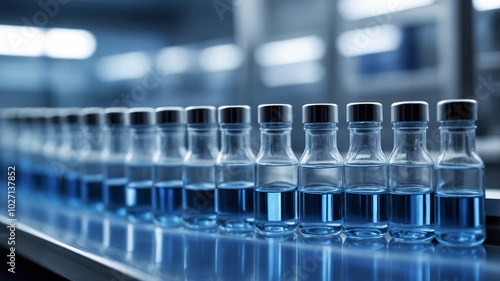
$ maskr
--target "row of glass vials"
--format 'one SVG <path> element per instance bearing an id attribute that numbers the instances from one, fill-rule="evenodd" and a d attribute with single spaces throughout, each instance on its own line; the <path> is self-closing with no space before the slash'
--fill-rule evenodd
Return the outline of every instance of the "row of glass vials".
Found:
<path id="1" fill-rule="evenodd" d="M 46 200 L 52 200 L 75 206 L 127 217 L 131 222 L 152 221 L 163 226 L 183 225 L 197 229 L 218 227 L 226 231 L 256 231 L 265 235 L 280 235 L 299 230 L 304 236 L 329 236 L 341 233 L 354 238 L 375 238 L 388 234 L 397 241 L 420 242 L 432 240 L 435 235 L 439 242 L 448 245 L 479 245 L 485 240 L 484 186 L 484 166 L 475 149 L 475 121 L 477 117 L 477 103 L 473 100 L 446 100 L 438 103 L 437 114 L 441 127 L 441 150 L 435 162 L 430 157 L 426 147 L 426 133 L 429 109 L 427 102 L 398 102 L 391 105 L 391 120 L 394 126 L 394 149 L 387 161 L 382 150 L 380 134 L 383 112 L 382 104 L 371 102 L 347 104 L 347 119 L 350 136 L 350 147 L 344 160 L 336 146 L 338 115 L 337 105 L 328 103 L 304 105 L 302 109 L 306 146 L 299 161 L 291 149 L 292 106 L 285 104 L 262 104 L 258 109 L 261 138 L 259 154 L 255 157 L 251 147 L 251 108 L 245 105 L 216 107 L 208 106 L 145 108 L 93 108 L 7 109 L 2 112 L 2 157 L 5 166 L 16 164 L 19 191 Z M 219 128 L 221 135 L 221 148 L 217 142 Z"/>

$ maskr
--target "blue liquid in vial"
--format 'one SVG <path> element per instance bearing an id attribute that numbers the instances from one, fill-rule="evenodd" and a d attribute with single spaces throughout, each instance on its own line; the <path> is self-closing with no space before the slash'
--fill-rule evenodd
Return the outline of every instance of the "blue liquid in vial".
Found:
<path id="1" fill-rule="evenodd" d="M 435 230 L 436 236 L 439 242 L 445 245 L 454 245 L 473 246 L 482 244 L 486 238 L 485 229 L 484 206 L 484 196 L 473 190 L 462 190 L 458 191 L 441 192 L 436 194 L 436 226 Z"/>
<path id="2" fill-rule="evenodd" d="M 305 189 L 299 188 L 299 204 L 301 207 L 299 211 L 299 227 L 304 235 L 328 235 L 337 234 L 341 231 L 342 225 L 342 207 L 343 195 L 339 190 L 335 191 L 330 187 L 308 187 Z"/>
<path id="3" fill-rule="evenodd" d="M 101 174 L 94 176 L 83 176 L 81 179 L 81 197 L 83 202 L 96 209 L 102 209 L 103 199 L 103 183 Z"/>
<path id="4" fill-rule="evenodd" d="M 393 239 L 397 240 L 399 239 L 410 240 L 429 241 L 433 239 L 434 235 L 433 225 L 434 203 L 434 196 L 433 189 L 425 186 L 415 186 L 411 187 L 400 187 L 390 193 L 391 206 L 391 219 L 389 233 Z"/>
<path id="5" fill-rule="evenodd" d="M 283 234 L 289 232 L 293 232 L 296 227 L 296 203 L 297 199 L 295 187 L 287 186 L 271 186 L 273 187 L 261 188 L 255 191 L 255 226 L 257 231 L 265 234 L 279 233 Z"/>
<path id="6" fill-rule="evenodd" d="M 196 184 L 192 185 L 188 185 L 183 188 L 183 218 L 189 227 L 208 227 L 215 226 L 215 186 L 211 184 Z"/>
<path id="7" fill-rule="evenodd" d="M 128 218 L 132 221 L 148 221 L 152 219 L 152 180 L 148 181 L 137 181 L 131 182 L 126 185 L 126 203 L 127 209 L 126 209 Z"/>
<path id="8" fill-rule="evenodd" d="M 104 180 L 103 185 L 103 201 L 105 209 L 110 212 L 123 217 L 126 213 L 125 206 L 126 208 L 125 191 L 125 187 L 127 183 L 127 178 L 116 178 L 114 179 L 108 179 Z"/>
<path id="9" fill-rule="evenodd" d="M 174 181 L 164 181 L 155 183 L 154 188 L 154 192 L 155 192 L 153 209 L 155 222 L 161 225 L 174 225 L 182 223 L 182 180 L 176 180 L 178 181 L 172 180 Z"/>
<path id="10" fill-rule="evenodd" d="M 48 192 L 49 196 L 57 197 L 60 196 L 61 186 L 60 188 L 61 183 L 59 175 L 54 171 L 48 171 L 45 177 L 46 179 L 46 185 L 48 188 Z"/>
<path id="11" fill-rule="evenodd" d="M 42 192 L 46 190 L 45 182 L 46 184 L 45 174 L 43 170 L 39 167 L 34 167 L 34 168 L 31 173 L 32 177 L 31 183 L 34 191 L 38 192 Z"/>
<path id="12" fill-rule="evenodd" d="M 64 197 L 68 199 L 69 204 L 77 204 L 80 197 L 80 181 L 79 174 L 77 173 L 71 172 L 67 172 L 63 177 L 63 181 L 62 183 L 63 187 L 63 191 Z"/>
<path id="13" fill-rule="evenodd" d="M 387 231 L 388 225 L 387 206 L 388 208 L 388 195 L 384 186 L 367 186 L 365 187 L 358 187 L 345 191 L 345 209 L 344 232 L 348 236 L 361 237 L 383 237 Z"/>
<path id="14" fill-rule="evenodd" d="M 252 182 L 240 181 L 242 182 L 229 182 L 218 185 L 216 190 L 217 206 L 217 224 L 227 230 L 251 230 L 254 217 L 254 186 Z"/>

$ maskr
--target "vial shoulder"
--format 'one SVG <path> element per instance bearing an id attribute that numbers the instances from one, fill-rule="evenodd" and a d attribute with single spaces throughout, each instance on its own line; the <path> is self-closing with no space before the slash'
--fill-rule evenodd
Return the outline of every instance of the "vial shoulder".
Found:
<path id="1" fill-rule="evenodd" d="M 386 164 L 386 158 L 383 152 L 383 151 L 376 149 L 364 149 L 354 150 L 350 149 L 347 154 L 344 161 L 345 164 L 372 164 L 376 163 L 381 164 Z"/>
<path id="2" fill-rule="evenodd" d="M 479 167 L 484 166 L 484 162 L 477 153 L 469 152 L 471 153 L 456 153 L 445 151 L 440 153 L 437 157 L 435 161 L 435 166 L 464 166 Z"/>
<path id="3" fill-rule="evenodd" d="M 407 165 L 432 166 L 434 162 L 428 151 L 423 149 L 409 150 L 400 150 L 394 149 L 388 159 L 388 164 L 399 165 Z"/>
<path id="4" fill-rule="evenodd" d="M 256 160 L 255 161 L 256 164 L 275 164 L 279 165 L 282 164 L 289 165 L 287 164 L 294 165 L 298 164 L 298 161 L 293 151 L 289 150 L 290 151 L 282 151 L 279 153 L 269 153 L 261 151 L 257 156 Z"/>
<path id="5" fill-rule="evenodd" d="M 343 161 L 342 157 L 338 151 L 317 151 L 305 150 L 299 160 L 299 165 L 323 165 L 327 166 L 332 165 L 342 165 Z"/>

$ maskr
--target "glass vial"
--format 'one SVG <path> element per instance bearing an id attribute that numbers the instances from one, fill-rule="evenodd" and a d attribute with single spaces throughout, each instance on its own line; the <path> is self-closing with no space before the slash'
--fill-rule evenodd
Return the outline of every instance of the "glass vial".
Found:
<path id="1" fill-rule="evenodd" d="M 473 100 L 443 100 L 437 104 L 437 118 L 441 125 L 440 129 L 441 143 L 440 152 L 435 162 L 434 170 L 435 174 L 436 214 L 435 234 L 438 241 L 445 245 L 473 246 L 481 244 L 485 241 L 485 217 L 484 204 L 485 198 L 484 179 L 484 166 L 483 162 L 476 152 L 475 139 L 475 120 L 477 120 L 477 102 Z"/>
<path id="2" fill-rule="evenodd" d="M 350 138 L 350 145 L 345 161 L 345 194 L 344 201 L 345 207 L 343 231 L 347 237 L 366 238 L 381 237 L 386 234 L 388 226 L 387 166 L 385 157 L 381 147 L 381 126 L 383 115 L 381 103 L 364 102 L 362 103 L 351 103 L 347 105 L 347 120 L 349 124 Z"/>
<path id="3" fill-rule="evenodd" d="M 46 189 L 44 185 L 46 181 L 45 180 L 45 175 L 46 171 L 45 162 L 43 151 L 47 138 L 47 127 L 44 116 L 45 114 L 45 108 L 35 108 L 30 111 L 31 119 L 31 127 L 33 140 L 32 140 L 30 148 L 31 162 L 31 179 L 32 189 L 35 193 L 39 195 L 43 194 Z"/>
<path id="4" fill-rule="evenodd" d="M 430 241 L 434 238 L 433 219 L 434 192 L 432 182 L 433 162 L 426 148 L 426 133 L 429 116 L 428 104 L 424 102 L 398 102 L 391 105 L 391 120 L 394 132 L 394 147 L 389 159 L 389 176 L 390 210 L 389 233 L 395 241 Z"/>
<path id="5" fill-rule="evenodd" d="M 158 225 L 167 226 L 178 225 L 182 223 L 182 176 L 183 162 L 186 152 L 185 144 L 186 126 L 186 121 L 184 108 L 180 107 L 162 107 L 156 109 L 156 117 L 159 136 L 159 146 L 154 159 L 155 166 L 154 193 L 153 209 L 154 215 L 154 220 Z"/>
<path id="6" fill-rule="evenodd" d="M 217 159 L 216 172 L 216 213 L 217 223 L 222 230 L 229 231 L 248 231 L 253 230 L 254 210 L 254 177 L 253 179 L 255 157 L 250 146 L 251 116 L 251 107 L 244 105 L 239 106 L 223 106 L 218 108 L 218 114 L 221 133 L 221 151 Z"/>
<path id="7" fill-rule="evenodd" d="M 105 123 L 104 140 L 104 148 L 102 156 L 103 184 L 103 201 L 105 210 L 113 214 L 120 216 L 125 216 L 126 212 L 125 189 L 127 182 L 127 178 L 125 174 L 125 163 L 127 154 L 129 150 L 130 139 L 128 129 L 129 120 L 128 115 L 128 108 L 117 108 L 106 108 L 104 118 Z"/>
<path id="8" fill-rule="evenodd" d="M 81 110 L 81 121 L 83 132 L 83 143 L 80 151 L 81 161 L 81 188 L 80 190 L 82 203 L 86 204 L 92 209 L 100 211 L 103 210 L 103 177 L 101 160 L 104 140 L 103 130 L 104 110 L 101 108 L 86 108 Z"/>
<path id="9" fill-rule="evenodd" d="M 194 228 L 210 228 L 216 226 L 215 205 L 215 164 L 219 151 L 217 147 L 217 134 L 216 111 L 215 107 L 211 106 L 194 106 L 186 108 L 188 135 L 188 150 L 183 163 L 183 219 L 187 227 Z"/>
<path id="10" fill-rule="evenodd" d="M 63 120 L 63 143 L 58 153 L 58 157 L 61 163 L 62 179 L 62 192 L 63 196 L 70 205 L 78 205 L 80 202 L 80 148 L 82 144 L 82 132 L 80 124 L 80 108 L 67 108 L 62 112 Z"/>
<path id="11" fill-rule="evenodd" d="M 261 147 L 256 160 L 255 171 L 255 229 L 260 233 L 266 235 L 291 233 L 295 230 L 297 223 L 297 166 L 298 162 L 291 148 L 292 112 L 292 106 L 287 104 L 265 104 L 258 107 L 258 122 L 260 123 L 261 137 Z"/>
<path id="12" fill-rule="evenodd" d="M 156 149 L 155 126 L 155 112 L 153 108 L 133 108 L 129 110 L 130 137 L 131 147 L 126 157 L 126 174 L 127 182 L 125 194 L 126 198 L 126 208 L 127 216 L 130 221 L 150 221 L 152 217 L 153 174 L 154 172 L 154 166 L 153 159 Z"/>
<path id="13" fill-rule="evenodd" d="M 57 108 L 53 108 L 48 111 L 46 117 L 46 124 L 48 132 L 48 139 L 43 150 L 46 166 L 45 185 L 48 189 L 48 196 L 52 199 L 60 198 L 62 189 L 61 186 L 61 176 L 58 164 L 57 153 L 63 142 L 61 110 Z"/>
<path id="14" fill-rule="evenodd" d="M 305 149 L 299 161 L 298 173 L 299 209 L 298 215 L 299 231 L 306 236 L 325 236 L 339 234 L 342 228 L 343 174 L 343 160 L 337 148 L 337 135 L 338 109 L 336 104 L 305 104 L 302 109 L 302 118 L 305 134 Z"/>

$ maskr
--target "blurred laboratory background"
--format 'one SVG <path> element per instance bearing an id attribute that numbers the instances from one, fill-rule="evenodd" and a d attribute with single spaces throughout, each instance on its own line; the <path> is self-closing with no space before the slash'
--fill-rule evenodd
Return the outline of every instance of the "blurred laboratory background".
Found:
<path id="1" fill-rule="evenodd" d="M 498 188 L 500 165 L 500 6 L 500 0 L 308 0 L 107 0 L 12 0 L 0 2 L 0 98 L 2 107 L 168 106 L 247 104 L 252 106 L 256 124 L 256 107 L 263 103 L 291 103 L 294 107 L 293 147 L 299 155 L 305 145 L 300 117 L 301 105 L 313 102 L 333 102 L 339 104 L 340 120 L 339 148 L 345 153 L 348 143 L 345 119 L 345 104 L 356 101 L 380 101 L 384 106 L 383 147 L 389 153 L 392 147 L 392 133 L 390 121 L 390 104 L 395 101 L 422 100 L 429 102 L 431 110 L 427 147 L 434 152 L 439 149 L 439 135 L 435 116 L 436 104 L 439 100 L 453 98 L 475 98 L 479 103 L 478 148 L 486 164 L 487 188 Z M 258 130 L 254 125 L 255 137 Z"/>

